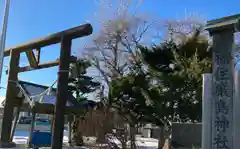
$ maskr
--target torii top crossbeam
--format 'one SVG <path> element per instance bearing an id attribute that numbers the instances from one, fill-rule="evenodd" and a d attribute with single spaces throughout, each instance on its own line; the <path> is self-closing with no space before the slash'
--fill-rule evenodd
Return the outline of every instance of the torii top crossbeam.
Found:
<path id="1" fill-rule="evenodd" d="M 20 52 L 24 52 L 36 49 L 54 44 L 61 42 L 62 37 L 68 37 L 69 39 L 73 39 L 85 36 L 92 34 L 92 32 L 93 30 L 91 25 L 89 24 L 86 24 L 76 27 L 63 31 L 52 34 L 45 37 L 39 38 L 19 45 L 7 48 L 4 52 L 4 56 L 8 56 L 10 55 L 10 51 L 12 50 Z"/>

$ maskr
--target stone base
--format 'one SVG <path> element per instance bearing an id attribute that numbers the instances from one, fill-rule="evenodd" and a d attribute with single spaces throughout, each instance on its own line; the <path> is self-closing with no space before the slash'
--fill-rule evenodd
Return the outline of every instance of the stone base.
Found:
<path id="1" fill-rule="evenodd" d="M 11 148 L 16 147 L 16 144 L 13 142 L 0 142 L 0 147 L 3 148 Z"/>

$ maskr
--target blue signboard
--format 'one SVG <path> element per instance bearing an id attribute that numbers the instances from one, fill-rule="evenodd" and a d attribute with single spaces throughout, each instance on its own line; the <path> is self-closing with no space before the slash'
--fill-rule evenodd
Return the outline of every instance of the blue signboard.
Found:
<path id="1" fill-rule="evenodd" d="M 44 145 L 51 145 L 51 132 L 44 132 L 36 131 L 34 132 L 33 133 L 32 140 L 32 144 L 36 146 L 41 145 L 39 146 Z"/>

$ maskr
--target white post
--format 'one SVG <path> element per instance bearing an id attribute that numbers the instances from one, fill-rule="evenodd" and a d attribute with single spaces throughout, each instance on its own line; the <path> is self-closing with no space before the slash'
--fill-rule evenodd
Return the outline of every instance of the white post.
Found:
<path id="1" fill-rule="evenodd" d="M 2 29 L 0 43 L 0 81 L 1 83 L 1 78 L 3 65 L 4 53 L 5 45 L 6 35 L 7 29 L 8 19 L 10 4 L 10 0 L 6 0 L 5 3 L 4 15 Z"/>
<path id="2" fill-rule="evenodd" d="M 202 128 L 202 149 L 210 149 L 212 148 L 211 141 L 212 141 L 211 136 L 211 127 L 212 110 L 211 112 L 212 106 L 212 74 L 210 73 L 205 73 L 206 74 L 203 74 L 202 94 Z"/>

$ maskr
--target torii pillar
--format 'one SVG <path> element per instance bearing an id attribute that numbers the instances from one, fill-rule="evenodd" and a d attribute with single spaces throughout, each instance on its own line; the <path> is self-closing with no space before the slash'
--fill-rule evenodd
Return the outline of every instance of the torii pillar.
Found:
<path id="1" fill-rule="evenodd" d="M 234 42 L 234 34 L 237 27 L 239 30 L 239 22 L 240 14 L 235 15 L 214 20 L 208 21 L 205 29 L 209 31 L 210 34 L 213 38 L 213 50 L 212 57 L 213 61 L 212 77 L 212 101 L 211 116 L 211 125 L 212 125 L 210 136 L 211 134 L 211 141 L 208 149 L 235 149 L 239 148 L 240 142 L 240 124 L 240 111 L 237 109 L 240 109 L 239 98 L 236 98 L 234 80 L 235 69 L 234 66 L 234 60 L 235 52 L 233 48 Z"/>

